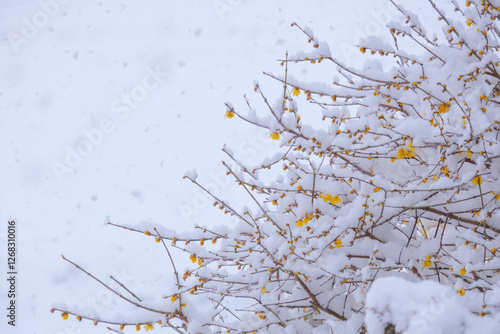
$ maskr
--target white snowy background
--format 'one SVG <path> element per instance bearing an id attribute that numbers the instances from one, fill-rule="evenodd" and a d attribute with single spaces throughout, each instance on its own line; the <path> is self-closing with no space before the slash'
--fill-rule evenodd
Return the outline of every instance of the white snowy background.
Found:
<path id="1" fill-rule="evenodd" d="M 329 41 L 335 56 L 349 61 L 359 57 L 355 42 L 368 34 L 382 33 L 394 10 L 387 1 L 348 1 L 171 0 L 129 1 L 28 0 L 0 2 L 0 242 L 5 245 L 8 220 L 16 219 L 18 249 L 17 316 L 15 329 L 6 325 L 6 279 L 0 285 L 1 333 L 110 333 L 102 323 L 95 327 L 89 321 L 78 324 L 74 317 L 64 321 L 59 314 L 48 312 L 55 305 L 92 314 L 105 314 L 110 319 L 145 319 L 128 311 L 134 311 L 104 288 L 61 258 L 61 253 L 108 283 L 111 273 L 140 296 L 160 296 L 168 291 L 173 277 L 166 254 L 151 238 L 105 225 L 106 221 L 129 225 L 147 221 L 172 229 L 188 230 L 197 225 L 230 224 L 232 220 L 216 210 L 189 181 L 181 179 L 186 171 L 196 168 L 202 183 L 210 184 L 221 197 L 231 198 L 233 189 L 222 176 L 221 159 L 226 158 L 220 150 L 225 143 L 245 158 L 251 159 L 266 148 L 268 135 L 237 120 L 224 118 L 226 101 L 231 101 L 237 109 L 246 108 L 244 93 L 252 98 L 254 80 L 258 80 L 270 99 L 279 98 L 282 86 L 263 75 L 262 70 L 281 74 L 283 69 L 276 60 L 284 57 L 286 49 L 292 53 L 309 48 L 305 36 L 290 24 L 294 22 L 312 28 L 319 39 Z M 1 247 L 0 255 L 2 271 L 6 272 L 6 249 Z M 290 71 L 297 78 L 312 81 L 307 72 L 293 73 L 293 66 Z"/>

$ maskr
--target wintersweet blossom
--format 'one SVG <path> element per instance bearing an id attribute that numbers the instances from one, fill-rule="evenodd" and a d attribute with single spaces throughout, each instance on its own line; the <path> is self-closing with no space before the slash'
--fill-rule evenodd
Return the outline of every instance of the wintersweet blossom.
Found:
<path id="1" fill-rule="evenodd" d="M 331 194 L 327 193 L 325 194 L 321 194 L 318 196 L 326 202 L 330 202 L 333 206 L 334 205 L 341 203 L 341 199 L 339 195 L 333 196 Z"/>
<path id="2" fill-rule="evenodd" d="M 481 176 L 478 175 L 474 177 L 471 181 L 472 184 L 474 185 L 478 185 L 482 184 L 483 181 Z"/>
<path id="3" fill-rule="evenodd" d="M 401 160 L 405 158 L 412 158 L 416 156 L 414 152 L 415 149 L 412 145 L 412 143 L 408 143 L 410 144 L 407 144 L 407 148 L 400 148 L 398 151 L 396 159 Z"/>
<path id="4" fill-rule="evenodd" d="M 430 268 L 432 265 L 431 258 L 430 256 L 426 256 L 426 258 L 422 265 L 424 269 L 425 268 Z"/>

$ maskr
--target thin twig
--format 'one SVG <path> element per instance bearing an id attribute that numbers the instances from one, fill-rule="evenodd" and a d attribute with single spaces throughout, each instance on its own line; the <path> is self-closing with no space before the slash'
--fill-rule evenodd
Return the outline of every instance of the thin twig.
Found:
<path id="1" fill-rule="evenodd" d="M 143 301 L 132 292 L 124 285 L 116 279 L 111 275 L 110 274 L 110 278 L 120 285 L 123 288 L 128 292 L 135 298 L 140 302 L 141 302 Z"/>

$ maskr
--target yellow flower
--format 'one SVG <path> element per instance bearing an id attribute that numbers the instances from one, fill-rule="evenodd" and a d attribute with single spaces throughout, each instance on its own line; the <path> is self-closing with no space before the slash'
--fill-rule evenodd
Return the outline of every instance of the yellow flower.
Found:
<path id="1" fill-rule="evenodd" d="M 258 317 L 263 320 L 266 318 L 265 315 L 264 316 L 261 312 L 260 314 L 259 312 Z"/>
<path id="2" fill-rule="evenodd" d="M 482 177 L 478 175 L 474 177 L 471 182 L 472 182 L 473 185 L 478 185 L 482 184 L 483 180 L 482 182 Z"/>
<path id="3" fill-rule="evenodd" d="M 497 202 L 499 199 L 500 201 L 500 193 L 498 193 L 495 198 Z"/>
<path id="4" fill-rule="evenodd" d="M 335 96 L 331 96 L 332 101 L 335 102 L 336 102 L 337 98 L 337 96 L 333 95 Z"/>
<path id="5" fill-rule="evenodd" d="M 64 320 L 67 320 L 68 318 L 68 313 L 67 312 L 63 312 L 61 315 Z"/>
<path id="6" fill-rule="evenodd" d="M 442 103 L 442 105 L 441 103 L 438 109 L 439 114 L 441 114 L 445 113 L 449 111 L 449 107 L 446 103 Z"/>
<path id="7" fill-rule="evenodd" d="M 196 255 L 192 254 L 190 255 L 190 259 L 193 263 L 196 262 L 197 258 Z"/>
<path id="8" fill-rule="evenodd" d="M 461 296 L 465 295 L 465 293 L 466 293 L 464 288 L 463 287 L 459 289 L 458 288 L 457 293 Z"/>
<path id="9" fill-rule="evenodd" d="M 428 268 L 432 266 L 431 258 L 430 256 L 426 256 L 426 260 L 423 263 L 423 268 Z"/>
<path id="10" fill-rule="evenodd" d="M 171 301 L 174 302 L 178 299 L 178 296 L 177 295 L 173 295 L 172 297 L 171 295 Z"/>
<path id="11" fill-rule="evenodd" d="M 263 287 L 261 290 L 262 294 L 265 294 L 267 290 L 266 291 L 266 287 Z"/>
<path id="12" fill-rule="evenodd" d="M 411 158 L 415 157 L 415 153 L 414 152 L 415 148 L 412 145 L 412 143 L 408 143 L 410 144 L 407 144 L 407 149 L 405 148 L 400 148 L 398 151 L 396 158 L 399 160 L 406 158 Z"/>
<path id="13" fill-rule="evenodd" d="M 341 199 L 338 195 L 334 197 L 330 194 L 326 193 L 327 194 L 320 194 L 319 197 L 323 199 L 325 202 L 329 202 L 333 205 L 335 205 L 341 203 Z"/>
<path id="14" fill-rule="evenodd" d="M 342 241 L 340 239 L 336 239 L 334 242 L 335 246 L 338 248 L 340 248 L 342 244 Z"/>
<path id="15" fill-rule="evenodd" d="M 306 224 L 315 216 L 311 213 L 310 215 L 306 215 L 303 219 L 304 224 Z"/>
<path id="16" fill-rule="evenodd" d="M 497 251 L 497 248 L 492 248 L 491 251 L 494 255 Z"/>
<path id="17" fill-rule="evenodd" d="M 459 274 L 462 276 L 466 274 L 466 271 L 463 267 L 461 270 L 460 268 Z"/>
<path id="18" fill-rule="evenodd" d="M 470 18 L 468 18 L 466 22 L 467 26 L 471 26 L 474 25 L 474 21 Z"/>
<path id="19" fill-rule="evenodd" d="M 467 153 L 467 158 L 471 159 L 469 158 L 471 158 L 473 154 L 472 151 L 468 150 Z"/>
<path id="20" fill-rule="evenodd" d="M 375 187 L 373 191 L 375 192 L 375 193 L 379 191 L 380 191 L 380 187 L 376 187 L 376 189 Z"/>
<path id="21" fill-rule="evenodd" d="M 295 87 L 294 87 L 292 91 L 292 94 L 295 96 L 299 96 L 300 94 L 301 93 L 299 88 Z"/>
<path id="22" fill-rule="evenodd" d="M 275 132 L 271 133 L 270 137 L 274 140 L 278 140 L 280 137 L 279 133 Z"/>
<path id="23" fill-rule="evenodd" d="M 198 258 L 198 265 L 201 267 L 203 264 L 204 260 L 200 258 L 199 260 Z"/>
<path id="24" fill-rule="evenodd" d="M 366 47 L 361 47 L 360 50 L 363 54 L 364 53 L 366 52 Z"/>
<path id="25" fill-rule="evenodd" d="M 229 118 L 230 119 L 234 117 L 234 112 L 232 111 L 227 111 L 225 115 L 225 117 Z"/>
<path id="26" fill-rule="evenodd" d="M 297 226 L 302 227 L 304 225 L 303 220 L 298 220 L 296 223 Z"/>
<path id="27" fill-rule="evenodd" d="M 155 327 L 151 324 L 146 324 L 145 326 L 146 332 L 151 329 L 152 331 L 154 328 Z"/>

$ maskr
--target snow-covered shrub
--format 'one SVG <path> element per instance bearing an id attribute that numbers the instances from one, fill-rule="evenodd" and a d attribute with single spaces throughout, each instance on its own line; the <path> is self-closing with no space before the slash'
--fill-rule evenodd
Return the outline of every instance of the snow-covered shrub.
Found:
<path id="1" fill-rule="evenodd" d="M 418 311 L 410 308 L 444 298 L 434 295 L 441 285 L 446 294 L 441 309 L 450 310 L 459 309 L 467 320 L 455 327 L 480 326 L 481 321 L 498 321 L 500 262 L 497 250 L 499 246 L 500 155 L 499 134 L 500 109 L 499 38 L 500 1 L 451 1 L 439 7 L 429 0 L 425 12 L 436 16 L 436 27 L 423 27 L 416 15 L 395 4 L 401 13 L 402 21 L 388 24 L 393 40 L 374 38 L 364 41 L 359 50 L 369 59 L 363 69 L 352 68 L 333 56 L 327 44 L 318 40 L 310 31 L 293 24 L 307 36 L 312 50 L 283 60 L 283 76 L 272 75 L 284 88 L 284 93 L 273 105 L 257 83 L 254 90 L 266 109 L 245 111 L 235 110 L 229 103 L 225 117 L 243 120 L 269 130 L 271 141 L 280 142 L 279 152 L 254 166 L 246 166 L 241 162 L 223 163 L 228 173 L 247 193 L 250 203 L 247 209 L 239 210 L 214 195 L 214 205 L 236 218 L 239 224 L 217 229 L 200 229 L 188 234 L 139 229 L 169 246 L 181 249 L 193 262 L 193 266 L 175 274 L 176 292 L 167 296 L 157 320 L 181 333 L 345 333 L 370 332 L 421 333 L 427 326 L 436 334 L 439 321 L 420 317 L 418 327 L 413 320 Z M 314 83 L 292 78 L 291 64 L 305 62 L 337 77 L 334 82 Z M 396 277 L 383 282 L 396 285 L 393 304 L 387 285 L 373 283 L 380 277 Z M 406 299 L 408 303 L 406 312 L 390 312 Z M 413 301 L 419 295 L 407 289 L 424 289 L 421 300 Z M 200 186 L 194 173 L 185 177 Z M 414 282 L 403 285 L 397 277 Z"/>

